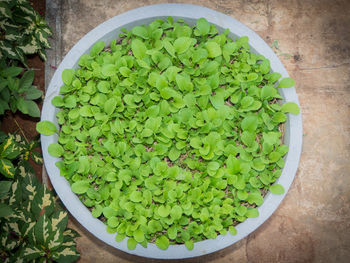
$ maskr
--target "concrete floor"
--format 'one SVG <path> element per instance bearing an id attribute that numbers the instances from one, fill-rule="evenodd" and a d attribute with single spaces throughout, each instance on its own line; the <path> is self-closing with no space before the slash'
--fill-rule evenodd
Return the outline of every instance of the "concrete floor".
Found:
<path id="1" fill-rule="evenodd" d="M 183 262 L 349 262 L 350 256 L 350 83 L 350 1 L 303 1 L 255 0 L 248 1 L 198 0 L 196 1 L 181 1 L 205 6 L 234 17 L 255 31 L 268 43 L 278 40 L 280 53 L 292 54 L 290 58 L 279 56 L 290 74 L 294 78 L 303 114 L 304 141 L 300 165 L 291 189 L 282 204 L 270 219 L 255 232 L 243 240 L 228 248 L 213 254 Z M 139 1 L 93 0 L 47 0 L 47 16 L 56 34 L 47 64 L 47 85 L 54 67 L 81 37 L 99 24 L 112 17 L 131 9 L 146 5 L 167 2 L 148 0 Z M 80 262 L 156 262 L 127 254 L 107 246 L 92 236 L 72 219 L 69 224 L 83 236 L 78 239 L 78 249 L 81 254 Z"/>

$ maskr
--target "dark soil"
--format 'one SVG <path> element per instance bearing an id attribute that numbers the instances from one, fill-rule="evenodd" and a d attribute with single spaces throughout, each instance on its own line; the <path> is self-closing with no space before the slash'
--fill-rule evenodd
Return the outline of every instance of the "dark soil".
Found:
<path id="1" fill-rule="evenodd" d="M 1 121 L 1 130 L 7 133 L 12 132 L 17 132 L 26 137 L 29 141 L 38 135 L 35 128 L 37 122 L 40 121 L 40 118 L 34 118 L 23 114 L 18 111 L 14 114 L 8 110 L 3 117 Z M 45 64 L 37 54 L 32 56 L 28 57 L 28 64 L 29 68 L 33 69 L 35 73 L 34 80 L 34 85 L 44 92 L 45 92 Z M 43 16 L 45 16 L 45 0 L 29 0 L 34 9 L 39 12 Z M 32 162 L 37 178 L 40 180 L 42 179 L 42 165 L 38 165 Z M 40 110 L 42 107 L 42 100 L 37 100 Z M 35 150 L 41 152 L 40 147 Z"/>

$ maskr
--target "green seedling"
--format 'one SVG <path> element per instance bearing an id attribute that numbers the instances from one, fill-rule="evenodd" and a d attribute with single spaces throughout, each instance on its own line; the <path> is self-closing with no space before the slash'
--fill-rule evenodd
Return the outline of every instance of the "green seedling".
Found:
<path id="1" fill-rule="evenodd" d="M 282 144 L 280 128 L 287 119 L 286 113 L 299 114 L 299 107 L 294 103 L 279 104 L 280 96 L 278 89 L 295 86 L 291 78 L 280 79 L 282 74 L 270 71 L 270 62 L 264 56 L 250 52 L 248 37 L 243 37 L 233 40 L 228 37 L 228 29 L 219 35 L 217 28 L 201 17 L 192 28 L 182 20 L 175 22 L 171 17 L 165 21 L 158 19 L 148 25 L 138 26 L 129 31 L 124 30 L 118 41 L 114 40 L 106 50 L 105 42 L 98 42 L 91 49 L 89 54 L 84 54 L 79 61 L 79 69 L 65 69 L 62 76 L 64 84 L 60 90 L 60 95 L 52 100 L 53 105 L 61 109 L 56 115 L 60 126 L 58 143 L 49 147 L 50 154 L 63 158 L 57 164 L 62 175 L 71 183 L 72 189 L 86 206 L 90 208 L 93 216 L 105 221 L 108 233 L 117 233 L 116 242 L 128 237 L 128 249 L 135 249 L 138 244 L 145 247 L 151 242 L 165 250 L 171 245 L 184 244 L 191 250 L 198 241 L 214 238 L 221 234 L 237 234 L 234 226 L 250 217 L 259 217 L 257 206 L 262 205 L 264 193 L 270 190 L 274 193 L 283 194 L 283 186 L 273 184 L 281 174 L 284 163 L 283 157 L 288 151 L 288 147 Z M 50 132 L 55 132 L 53 126 Z"/>

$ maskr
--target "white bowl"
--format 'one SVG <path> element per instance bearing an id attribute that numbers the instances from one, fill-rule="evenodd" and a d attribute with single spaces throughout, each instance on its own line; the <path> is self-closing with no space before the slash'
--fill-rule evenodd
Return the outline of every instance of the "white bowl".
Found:
<path id="1" fill-rule="evenodd" d="M 229 246 L 242 239 L 255 230 L 268 219 L 277 208 L 285 196 L 295 176 L 301 152 L 302 140 L 302 121 L 301 114 L 297 115 L 288 114 L 288 117 L 285 128 L 284 143 L 289 146 L 289 151 L 285 158 L 285 166 L 277 183 L 283 185 L 286 191 L 284 195 L 273 195 L 269 193 L 265 196 L 265 202 L 258 208 L 260 216 L 256 218 L 250 218 L 236 226 L 238 233 L 234 237 L 230 234 L 195 243 L 194 248 L 191 252 L 183 245 L 170 245 L 167 250 L 161 250 L 154 244 L 150 244 L 145 248 L 138 244 L 135 250 L 127 250 L 127 239 L 119 243 L 114 240 L 116 234 L 110 234 L 106 232 L 106 226 L 99 220 L 93 217 L 90 212 L 72 191 L 68 182 L 60 173 L 55 164 L 59 159 L 48 155 L 48 146 L 52 143 L 56 143 L 58 138 L 57 134 L 49 136 L 41 135 L 42 148 L 45 166 L 53 186 L 61 200 L 69 211 L 77 220 L 82 225 L 95 236 L 110 245 L 127 253 L 150 258 L 169 259 L 189 258 L 209 254 Z M 57 124 L 56 114 L 58 110 L 51 103 L 52 97 L 59 95 L 59 90 L 63 83 L 61 77 L 63 69 L 78 67 L 77 63 L 82 54 L 88 53 L 95 42 L 102 40 L 108 45 L 112 40 L 117 38 L 121 28 L 132 29 L 135 25 L 148 24 L 158 18 L 164 19 L 171 15 L 175 20 L 181 18 L 190 25 L 194 25 L 198 18 L 204 17 L 211 23 L 216 25 L 221 32 L 227 28 L 231 31 L 230 37 L 248 36 L 252 51 L 263 55 L 270 60 L 272 71 L 281 73 L 283 77 L 288 77 L 288 73 L 278 58 L 268 45 L 254 32 L 236 20 L 219 12 L 204 7 L 187 4 L 160 4 L 158 5 L 147 6 L 132 10 L 117 16 L 103 23 L 88 33 L 69 51 L 56 71 L 48 87 L 43 107 L 41 120 L 48 120 Z M 295 88 L 281 88 L 280 93 L 286 102 L 294 102 L 299 104 Z"/>

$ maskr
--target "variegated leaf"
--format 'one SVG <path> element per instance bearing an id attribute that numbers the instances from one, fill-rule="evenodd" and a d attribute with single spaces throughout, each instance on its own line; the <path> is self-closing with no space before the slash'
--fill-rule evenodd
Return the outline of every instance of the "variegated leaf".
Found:
<path id="1" fill-rule="evenodd" d="M 42 257 L 45 253 L 45 251 L 41 250 L 38 248 L 30 244 L 25 248 L 23 255 L 24 258 L 29 261 L 29 260 L 33 260 L 37 258 Z"/>
<path id="2" fill-rule="evenodd" d="M 52 226 L 52 230 L 55 231 L 53 232 L 58 231 L 62 232 L 66 228 L 68 220 L 68 215 L 66 211 L 58 211 L 54 213 L 51 218 Z"/>
<path id="3" fill-rule="evenodd" d="M 16 142 L 15 143 L 17 147 L 16 149 L 20 151 L 23 151 L 26 147 L 27 142 L 26 141 L 23 136 L 20 135 L 16 133 L 11 133 L 7 135 L 9 136 L 8 137 L 12 139 L 12 140 Z"/>
<path id="4" fill-rule="evenodd" d="M 7 239 L 6 242 L 5 246 L 4 247 L 5 249 L 10 251 L 13 250 L 17 245 L 18 247 L 18 244 L 19 242 L 15 240 L 11 239 Z"/>
<path id="5" fill-rule="evenodd" d="M 21 137 L 19 134 L 9 134 L 9 137 L 13 138 L 16 142 L 20 143 L 24 142 L 23 141 L 22 135 Z"/>
<path id="6" fill-rule="evenodd" d="M 39 52 L 38 53 L 42 60 L 46 61 L 47 58 L 45 50 L 41 49 L 37 51 Z"/>
<path id="7" fill-rule="evenodd" d="M 8 137 L 0 146 L 0 156 L 1 156 L 8 159 L 12 159 L 16 158 L 19 154 L 20 152 L 19 148 L 17 144 L 13 139 L 12 137 Z"/>
<path id="8" fill-rule="evenodd" d="M 21 234 L 18 223 L 16 222 L 9 222 L 8 224 L 10 231 L 11 232 L 13 232 L 16 233 L 19 237 Z"/>
<path id="9" fill-rule="evenodd" d="M 15 170 L 13 165 L 10 160 L 4 159 L 0 159 L 0 173 L 4 175 L 5 177 L 10 178 L 14 178 L 14 176 Z"/>
<path id="10" fill-rule="evenodd" d="M 18 174 L 22 177 L 25 177 L 26 175 L 27 174 L 25 169 L 24 166 L 17 166 L 17 168 L 16 168 L 18 172 L 16 173 Z"/>
<path id="11" fill-rule="evenodd" d="M 61 231 L 53 231 L 50 235 L 48 243 L 48 247 L 50 250 L 54 250 L 58 248 L 62 244 L 63 240 L 63 235 Z"/>
<path id="12" fill-rule="evenodd" d="M 19 8 L 24 12 L 27 14 L 32 16 L 32 20 L 31 18 L 32 21 L 34 17 L 35 19 L 35 10 L 33 8 L 23 5 L 19 5 Z"/>
<path id="13" fill-rule="evenodd" d="M 16 40 L 18 37 L 19 36 L 13 33 L 8 33 L 5 35 L 5 39 L 9 41 L 16 41 Z"/>
<path id="14" fill-rule="evenodd" d="M 35 31 L 35 36 L 39 43 L 46 48 L 51 48 L 51 46 L 48 40 L 48 35 L 43 31 L 39 29 L 37 29 L 36 33 Z"/>
<path id="15" fill-rule="evenodd" d="M 65 240 L 70 240 L 80 236 L 79 233 L 72 229 L 69 228 L 67 229 L 63 232 L 63 235 L 66 237 L 70 237 Z"/>
<path id="16" fill-rule="evenodd" d="M 36 37 L 33 37 L 30 42 L 29 42 L 24 45 L 19 46 L 19 47 L 24 53 L 25 54 L 33 54 L 37 52 L 40 48 L 40 46 L 37 42 L 35 38 Z"/>
<path id="17" fill-rule="evenodd" d="M 31 176 L 35 176 L 35 173 L 33 168 L 29 162 L 25 160 L 21 159 L 20 159 L 15 169 L 15 174 L 21 176 L 21 177 L 25 177 L 27 175 Z"/>
<path id="18" fill-rule="evenodd" d="M 46 22 L 42 23 L 41 21 L 40 25 L 40 29 L 44 31 L 48 36 L 51 36 L 52 35 L 52 31 L 49 26 L 48 26 Z"/>
<path id="19" fill-rule="evenodd" d="M 9 20 L 5 20 L 3 24 L 6 30 L 5 31 L 9 30 L 13 30 L 20 29 L 21 25 L 17 24 L 13 24 L 12 22 L 9 22 Z"/>
<path id="20" fill-rule="evenodd" d="M 10 234 L 12 230 L 8 224 L 9 223 L 5 223 L 2 227 L 2 230 L 3 232 L 1 236 L 1 242 L 0 240 L 1 245 L 0 248 L 4 248 L 5 250 L 9 250 L 9 251 L 13 249 L 19 245 L 19 240 L 11 238 L 10 235 Z"/>
<path id="21" fill-rule="evenodd" d="M 32 211 L 34 215 L 38 218 L 41 214 L 45 213 L 47 216 L 51 215 L 54 209 L 54 204 L 53 197 L 51 193 L 45 186 L 41 185 L 40 186 L 37 193 L 34 197 L 34 199 L 32 205 Z"/>
<path id="22" fill-rule="evenodd" d="M 19 183 L 16 179 L 16 181 L 14 181 L 11 187 L 10 196 L 8 203 L 10 205 L 14 204 L 17 201 L 21 202 L 21 197 L 22 195 L 20 186 L 19 188 Z"/>
<path id="23" fill-rule="evenodd" d="M 28 197 L 30 201 L 33 201 L 35 196 L 36 196 L 38 191 L 37 186 L 36 186 L 32 184 L 29 184 L 25 186 L 25 189 L 29 192 Z"/>
<path id="24" fill-rule="evenodd" d="M 17 55 L 12 46 L 7 44 L 6 43 L 5 41 L 1 41 L 2 43 L 2 45 L 0 45 L 0 48 L 4 54 L 8 57 L 13 59 L 17 59 Z"/>
<path id="25" fill-rule="evenodd" d="M 9 6 L 4 3 L 0 2 L 0 15 L 5 18 L 5 17 L 7 18 L 11 18 L 11 12 Z"/>
<path id="26" fill-rule="evenodd" d="M 79 258 L 80 254 L 76 251 L 75 247 L 71 246 L 72 247 L 68 247 L 60 246 L 53 254 L 54 261 L 55 260 L 59 262 L 74 262 Z"/>
<path id="27" fill-rule="evenodd" d="M 23 236 L 27 236 L 31 230 L 32 230 L 36 223 L 37 222 L 32 222 L 24 224 L 26 226 L 24 227 L 23 228 L 23 232 L 22 230 Z"/>
<path id="28" fill-rule="evenodd" d="M 7 218 L 6 216 L 6 220 L 8 220 L 10 222 L 15 222 L 22 219 L 22 217 L 19 211 L 17 210 L 19 209 L 14 208 L 13 210 L 13 214 L 12 212 Z"/>
<path id="29" fill-rule="evenodd" d="M 62 246 L 75 246 L 76 244 L 76 242 L 74 241 L 67 241 L 63 243 L 62 242 Z"/>
<path id="30" fill-rule="evenodd" d="M 46 214 L 43 214 L 38 220 L 35 225 L 34 228 L 34 232 L 35 238 L 38 244 L 40 244 L 46 247 L 48 246 L 49 238 L 50 233 L 52 232 L 51 223 L 49 219 L 47 218 Z"/>
<path id="31" fill-rule="evenodd" d="M 40 153 L 33 151 L 31 153 L 31 157 L 35 163 L 40 164 L 44 163 L 43 162 L 43 160 Z"/>
<path id="32" fill-rule="evenodd" d="M 26 57 L 24 55 L 22 50 L 17 47 L 15 47 L 15 51 L 17 55 L 19 60 L 24 64 L 24 66 L 28 67 L 26 61 Z"/>
<path id="33" fill-rule="evenodd" d="M 24 261 L 23 257 L 15 257 L 15 261 L 13 262 L 18 263 L 23 263 Z"/>

